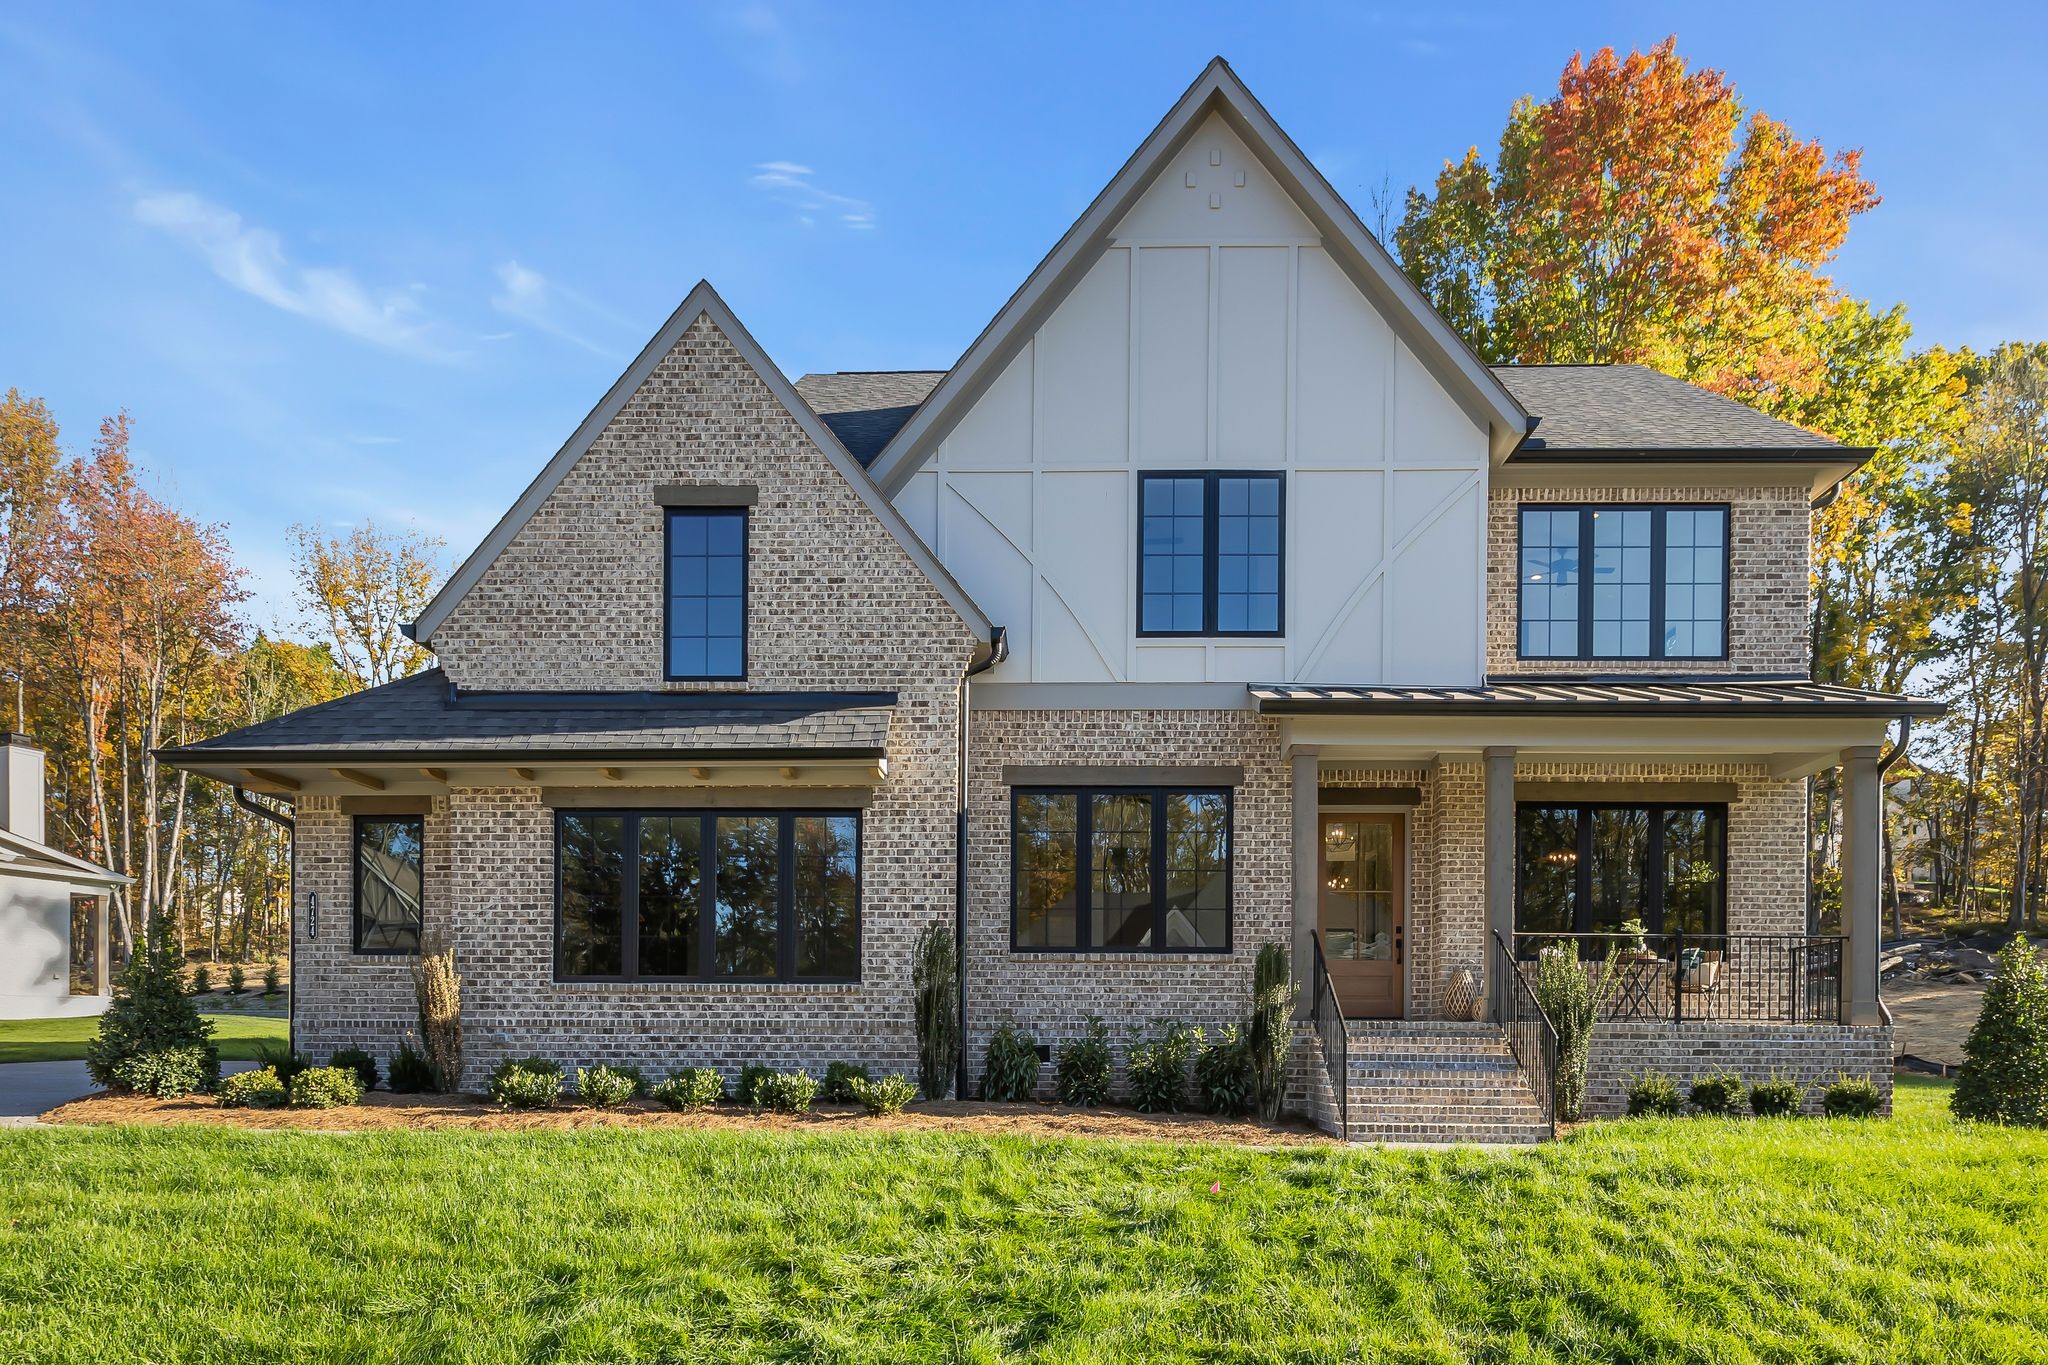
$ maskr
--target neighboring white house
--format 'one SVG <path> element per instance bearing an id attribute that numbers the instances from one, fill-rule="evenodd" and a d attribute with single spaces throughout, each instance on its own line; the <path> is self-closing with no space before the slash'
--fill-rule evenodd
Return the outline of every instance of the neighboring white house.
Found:
<path id="1" fill-rule="evenodd" d="M 0 1019 L 98 1015 L 109 1001 L 107 895 L 131 879 L 46 845 L 44 754 L 25 735 L 0 731 Z"/>

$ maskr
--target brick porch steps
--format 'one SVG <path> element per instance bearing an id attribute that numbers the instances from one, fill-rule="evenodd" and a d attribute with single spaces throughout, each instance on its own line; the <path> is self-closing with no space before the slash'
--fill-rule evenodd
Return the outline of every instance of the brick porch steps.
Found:
<path id="1" fill-rule="evenodd" d="M 1348 1021 L 1347 1026 L 1349 1124 L 1347 1137 L 1353 1141 L 1386 1142 L 1527 1144 L 1544 1141 L 1551 1135 L 1537 1098 L 1520 1076 L 1501 1030 L 1485 1023 Z"/>

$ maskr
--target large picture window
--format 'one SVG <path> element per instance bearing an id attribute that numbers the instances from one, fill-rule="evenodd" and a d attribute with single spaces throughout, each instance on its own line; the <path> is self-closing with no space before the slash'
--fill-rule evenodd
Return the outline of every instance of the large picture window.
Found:
<path id="1" fill-rule="evenodd" d="M 557 977 L 566 980 L 751 980 L 850 981 L 859 978 L 859 816 L 850 812 L 693 812 L 564 810 L 557 815 Z"/>
<path id="2" fill-rule="evenodd" d="M 1225 952 L 1231 947 L 1231 802 L 1228 790 L 1114 789 L 1078 790 L 1017 789 L 1013 794 L 1013 950 L 1024 951 Z"/>
<path id="3" fill-rule="evenodd" d="M 738 680 L 745 677 L 747 513 L 744 507 L 670 509 L 666 535 L 666 677 L 670 680 Z"/>
<path id="4" fill-rule="evenodd" d="M 361 954 L 416 954 L 419 950 L 422 915 L 424 816 L 416 815 L 356 816 L 354 823 L 354 880 L 353 949 Z"/>
<path id="5" fill-rule="evenodd" d="M 1517 931 L 1523 933 L 1615 933 L 1627 920 L 1640 919 L 1650 933 L 1725 934 L 1726 807 L 1709 805 L 1524 804 L 1517 807 Z"/>
<path id="6" fill-rule="evenodd" d="M 1525 659 L 1716 659 L 1725 657 L 1729 552 L 1728 507 L 1724 504 L 1692 506 L 1545 505 L 1520 508 L 1518 654 Z"/>
<path id="7" fill-rule="evenodd" d="M 1234 473 L 1145 474 L 1139 477 L 1139 634 L 1146 635 L 1278 636 L 1283 631 L 1283 477 L 1278 474 Z"/>

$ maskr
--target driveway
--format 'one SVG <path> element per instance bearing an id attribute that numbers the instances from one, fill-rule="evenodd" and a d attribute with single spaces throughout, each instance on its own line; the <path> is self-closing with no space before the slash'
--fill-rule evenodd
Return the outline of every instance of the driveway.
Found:
<path id="1" fill-rule="evenodd" d="M 28 1121 L 54 1107 L 97 1090 L 89 1075 L 84 1060 L 0 1064 L 0 1125 L 15 1126 Z M 255 1063 L 247 1061 L 231 1061 L 222 1063 L 222 1074 L 250 1069 Z"/>

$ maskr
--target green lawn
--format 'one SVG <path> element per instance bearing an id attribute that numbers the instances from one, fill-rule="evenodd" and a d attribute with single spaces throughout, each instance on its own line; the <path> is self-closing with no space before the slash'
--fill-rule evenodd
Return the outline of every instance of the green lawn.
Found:
<path id="1" fill-rule="evenodd" d="M 11 1360 L 643 1360 L 2012 1361 L 2048 1359 L 2048 1133 L 1966 1129 L 1949 1122 L 1940 1086 L 1911 1085 L 1895 1122 L 1674 1120 L 1602 1125 L 1535 1153 L 1287 1150 L 928 1136 L 641 1132 L 328 1135 L 197 1130 L 20 1130 L 0 1134 L 0 1358 Z"/>
<path id="2" fill-rule="evenodd" d="M 86 1043 L 96 1035 L 99 1022 L 96 1017 L 54 1019 L 0 1020 L 0 1063 L 84 1059 Z M 260 1044 L 284 1044 L 289 1028 L 284 1018 L 237 1014 L 204 1013 L 202 1017 L 213 1022 L 221 1057 L 225 1060 L 253 1060 Z"/>

